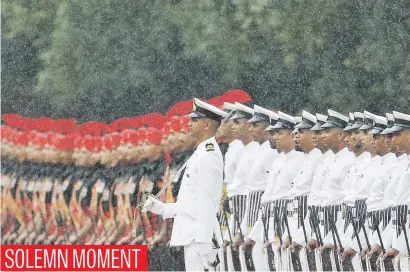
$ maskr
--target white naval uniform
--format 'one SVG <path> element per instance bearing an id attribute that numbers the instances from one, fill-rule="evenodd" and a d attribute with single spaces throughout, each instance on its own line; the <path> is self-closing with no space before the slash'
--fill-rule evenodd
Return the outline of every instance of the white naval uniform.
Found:
<path id="1" fill-rule="evenodd" d="M 396 165 L 391 175 L 390 180 L 387 184 L 383 201 L 384 205 L 385 203 L 386 208 L 390 208 L 396 205 L 395 198 L 396 193 L 400 179 L 402 175 L 408 166 L 409 162 L 408 154 L 404 154 L 398 157 Z M 387 249 L 391 247 L 393 242 L 393 238 L 396 234 L 396 230 L 391 220 L 381 234 L 384 247 Z M 380 245 L 380 241 L 377 238 L 377 244 Z"/>
<path id="2" fill-rule="evenodd" d="M 342 193 L 343 191 L 344 198 L 343 202 L 350 205 L 350 206 L 354 206 L 355 201 L 351 199 L 352 192 L 357 185 L 359 184 L 359 180 L 363 177 L 363 174 L 367 168 L 371 165 L 372 161 L 372 157 L 370 153 L 365 151 L 358 156 L 354 161 L 354 165 L 350 168 L 346 177 L 342 182 L 341 187 Z"/>
<path id="3" fill-rule="evenodd" d="M 271 148 L 268 140 L 260 146 L 260 150 L 257 157 L 254 162 L 250 170 L 249 177 L 247 183 L 247 190 L 250 194 L 253 192 L 262 192 L 266 190 L 267 183 L 269 176 L 269 172 L 272 162 L 277 158 L 278 154 L 277 150 Z M 257 218 L 251 219 L 253 218 L 248 218 L 249 216 L 250 201 L 250 197 L 248 197 L 246 215 L 246 221 L 250 220 L 255 222 Z M 245 233 L 247 234 L 249 233 L 248 228 Z"/>
<path id="4" fill-rule="evenodd" d="M 229 143 L 228 149 L 225 155 L 224 162 L 224 181 L 223 181 L 226 186 L 226 190 L 227 194 L 231 194 L 232 192 L 228 187 L 228 185 L 233 183 L 236 171 L 239 164 L 240 159 L 244 152 L 244 145 L 242 141 L 236 139 Z M 223 231 L 224 240 L 229 241 L 229 236 L 227 230 Z M 229 223 L 229 227 L 232 231 L 233 225 L 231 219 Z M 222 217 L 224 220 L 228 220 L 224 211 Z"/>
<path id="5" fill-rule="evenodd" d="M 355 161 L 355 155 L 346 148 L 344 148 L 335 154 L 333 162 L 329 166 L 328 172 L 325 178 L 322 190 L 322 202 L 321 206 L 324 207 L 337 205 L 341 205 L 343 200 L 344 196 L 343 192 L 341 188 L 342 182 L 345 178 L 347 176 L 348 172 L 353 165 Z M 323 240 L 324 244 L 329 243 L 334 244 L 333 236 L 330 230 L 326 235 Z M 339 212 L 335 221 L 336 228 L 339 229 L 343 225 L 343 221 L 341 212 Z M 330 222 L 323 222 L 326 224 L 330 224 Z"/>
<path id="6" fill-rule="evenodd" d="M 244 223 L 247 222 L 243 220 L 245 216 L 246 204 L 245 198 L 247 197 L 248 193 L 247 181 L 249 180 L 250 170 L 253 164 L 257 158 L 260 152 L 260 144 L 254 141 L 252 141 L 245 146 L 240 158 L 236 158 L 239 162 L 234 175 L 233 181 L 227 184 L 227 194 L 229 198 L 235 198 L 239 197 L 241 203 L 236 203 L 235 206 L 231 200 L 230 203 L 230 207 L 231 209 L 235 208 L 237 214 L 231 211 L 230 222 L 231 235 L 234 236 L 237 229 L 233 226 L 236 226 L 235 219 L 236 217 L 240 224 L 238 227 L 245 236 L 246 230 Z"/>
<path id="7" fill-rule="evenodd" d="M 352 194 L 352 186 L 358 186 L 361 178 L 363 178 L 363 174 L 372 162 L 372 157 L 369 152 L 365 151 L 355 158 L 354 164 L 349 170 L 347 175 L 342 182 L 341 189 L 344 197 L 343 202 L 347 207 L 351 208 L 355 207 L 355 200 Z M 351 223 L 351 214 L 347 212 L 343 220 L 344 221 L 338 231 L 343 248 L 349 247 L 353 236 L 353 240 L 357 238 L 354 236 L 354 229 Z"/>
<path id="8" fill-rule="evenodd" d="M 266 204 L 265 205 L 269 203 L 269 201 L 264 201 L 264 197 L 268 188 L 274 186 L 274 183 L 280 169 L 286 162 L 286 155 L 284 152 L 280 152 L 272 163 L 269 169 L 267 184 L 265 190 L 264 196 L 262 196 L 261 205 Z M 254 226 L 248 236 L 251 239 L 255 241 L 259 241 L 263 244 L 265 240 L 264 231 L 264 226 L 262 220 L 262 212 L 260 212 L 258 216 L 258 220 L 256 221 Z M 271 239 L 273 236 L 273 232 L 269 231 L 273 229 L 268 229 L 268 235 Z M 265 218 L 271 222 L 273 218 Z"/>
<path id="9" fill-rule="evenodd" d="M 388 223 L 386 219 L 384 210 L 389 207 L 384 206 L 383 200 L 385 193 L 386 188 L 391 176 L 397 161 L 396 155 L 392 153 L 388 153 L 382 157 L 382 164 L 379 169 L 375 169 L 375 173 L 376 177 L 373 183 L 370 187 L 369 191 L 369 195 L 366 201 L 367 209 L 368 213 L 379 211 L 378 225 L 380 231 L 384 231 L 384 228 Z M 378 237 L 376 229 L 368 229 L 368 234 L 370 245 L 374 244 L 378 241 Z M 374 222 L 369 222 L 364 226 L 369 227 L 369 223 L 374 225 Z M 352 248 L 358 250 L 355 244 Z"/>
<path id="10" fill-rule="evenodd" d="M 234 158 L 238 161 L 238 165 L 236 169 L 234 177 L 233 182 L 227 184 L 227 189 L 228 197 L 231 197 L 235 195 L 247 195 L 248 191 L 247 185 L 247 181 L 249 177 L 251 168 L 256 159 L 259 154 L 260 148 L 260 144 L 254 141 L 252 141 L 245 146 L 242 155 L 238 158 Z"/>
<path id="11" fill-rule="evenodd" d="M 297 173 L 292 182 L 292 188 L 290 194 L 292 198 L 303 196 L 308 198 L 312 185 L 314 175 L 317 168 L 323 160 L 323 155 L 319 149 L 315 148 L 305 155 L 302 161 L 299 165 Z M 293 241 L 301 245 L 305 245 L 305 238 L 304 234 L 303 229 L 299 224 L 299 220 L 297 216 L 300 216 L 295 213 L 294 217 L 288 219 L 289 223 L 289 226 L 292 238 Z M 307 238 L 309 240 L 310 226 L 307 215 L 304 221 Z M 299 209 L 299 212 L 305 213 L 304 212 Z"/>
<path id="12" fill-rule="evenodd" d="M 373 184 L 376 180 L 376 178 L 382 174 L 382 165 L 383 161 L 382 157 L 378 156 L 371 157 L 371 162 L 368 166 L 358 178 L 356 182 L 351 184 L 351 189 L 349 195 L 345 197 L 344 202 L 346 205 L 351 206 L 355 205 L 356 200 L 368 199 L 370 193 L 370 189 Z M 357 240 L 357 237 L 347 236 L 345 238 L 350 247 L 354 249 L 358 253 L 360 250 Z M 363 248 L 367 245 L 365 237 L 363 230 L 360 227 L 358 230 L 359 239 L 360 243 Z M 363 225 L 365 228 L 365 230 L 369 237 L 370 230 L 368 225 L 365 221 Z M 367 218 L 367 214 L 368 210 L 366 205 L 366 213 L 365 218 Z M 349 225 L 351 228 L 351 224 L 349 221 Z M 353 233 L 350 234 L 353 235 Z"/>
<path id="13" fill-rule="evenodd" d="M 216 215 L 219 208 L 219 203 L 222 193 L 223 171 L 223 157 L 214 136 L 199 144 L 187 163 L 176 203 L 165 203 L 163 213 L 164 219 L 170 218 L 174 218 L 173 230 L 170 245 L 173 246 L 184 246 L 185 254 L 185 262 L 187 271 L 193 271 L 204 270 L 202 259 L 204 256 L 211 262 L 215 261 L 216 251 L 212 249 L 212 240 L 214 231 L 219 232 L 219 226 Z"/>
<path id="14" fill-rule="evenodd" d="M 266 141 L 261 145 L 260 152 L 252 166 L 249 179 L 247 183 L 248 190 L 249 192 L 254 191 L 264 191 L 268 182 L 269 170 L 273 162 L 277 158 L 278 154 L 277 150 L 271 148 L 269 141 Z"/>
<path id="15" fill-rule="evenodd" d="M 333 163 L 335 154 L 332 150 L 328 150 L 322 155 L 322 159 L 320 163 L 316 168 L 313 175 L 311 187 L 310 192 L 308 198 L 308 207 L 315 207 L 319 208 L 321 205 L 323 196 L 322 195 L 322 189 L 327 175 L 330 167 Z M 316 233 L 311 230 L 310 219 L 310 209 L 305 221 L 305 226 L 307 226 L 307 235 L 309 235 L 309 239 L 317 240 Z M 321 235 L 323 235 L 323 226 L 319 225 Z M 305 240 L 300 240 L 301 245 L 305 244 Z"/>
<path id="16" fill-rule="evenodd" d="M 408 165 L 406 169 L 401 176 L 397 188 L 395 196 L 395 205 L 403 205 L 407 206 L 407 210 L 410 210 L 410 165 Z M 406 245 L 405 236 L 403 231 L 401 228 L 399 236 L 394 235 L 392 244 L 392 248 L 396 249 L 398 251 L 404 256 L 410 257 L 408 254 L 408 250 Z M 410 219 L 408 214 L 406 214 L 407 219 L 405 226 L 407 234 L 407 238 L 410 245 L 410 232 L 409 223 Z"/>
<path id="17" fill-rule="evenodd" d="M 244 145 L 242 141 L 236 139 L 231 142 L 225 155 L 224 174 L 224 183 L 227 185 L 233 183 L 235 174 L 236 171 L 241 157 L 244 151 Z"/>
<path id="18" fill-rule="evenodd" d="M 277 200 L 290 198 L 290 191 L 292 187 L 292 182 L 297 172 L 294 171 L 297 166 L 302 160 L 305 155 L 301 152 L 293 150 L 286 154 L 280 153 L 277 159 L 272 164 L 270 171 L 266 190 L 262 197 L 262 203 L 265 204 L 273 202 Z M 258 239 L 263 242 L 264 241 L 263 224 L 261 216 L 259 216 L 257 221 L 249 236 L 251 239 L 256 241 Z M 274 218 L 269 218 L 269 227 L 268 231 L 270 242 L 272 242 L 275 234 L 274 225 Z"/>
<path id="19" fill-rule="evenodd" d="M 245 223 L 247 223 L 246 236 L 250 232 L 256 220 L 259 213 L 260 203 L 261 198 L 266 186 L 269 175 L 269 170 L 272 163 L 276 158 L 278 154 L 277 150 L 271 148 L 269 141 L 265 141 L 260 147 L 259 154 L 252 166 L 247 184 L 249 194 L 247 200 L 246 215 L 244 219 Z M 265 269 L 263 251 L 263 243 L 259 240 L 257 240 L 252 250 L 252 256 L 256 271 L 261 271 Z M 249 222 L 251 222 L 252 226 L 250 226 Z"/>

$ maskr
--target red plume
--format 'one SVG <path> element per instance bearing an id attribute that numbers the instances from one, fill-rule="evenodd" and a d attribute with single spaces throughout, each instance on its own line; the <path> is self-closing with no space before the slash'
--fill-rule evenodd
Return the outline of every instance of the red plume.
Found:
<path id="1" fill-rule="evenodd" d="M 235 90 L 230 90 L 223 95 L 222 94 L 223 102 L 236 103 L 234 102 L 242 103 L 246 103 L 252 101 L 252 99 L 249 94 L 245 91 L 244 90 L 234 89 Z"/>

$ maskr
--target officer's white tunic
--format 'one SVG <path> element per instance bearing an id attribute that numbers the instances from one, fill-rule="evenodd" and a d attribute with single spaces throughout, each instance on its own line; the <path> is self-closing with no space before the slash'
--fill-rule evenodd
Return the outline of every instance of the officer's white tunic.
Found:
<path id="1" fill-rule="evenodd" d="M 215 138 L 212 137 L 199 144 L 197 148 L 187 163 L 178 197 L 176 203 L 167 203 L 164 207 L 164 219 L 170 218 L 174 218 L 174 222 L 170 246 L 185 246 L 185 261 L 187 270 L 203 270 L 203 264 L 200 256 L 209 255 L 209 261 L 213 261 L 212 239 L 214 231 L 219 231 L 219 225 L 216 217 L 222 192 L 223 172 L 223 157 Z"/>

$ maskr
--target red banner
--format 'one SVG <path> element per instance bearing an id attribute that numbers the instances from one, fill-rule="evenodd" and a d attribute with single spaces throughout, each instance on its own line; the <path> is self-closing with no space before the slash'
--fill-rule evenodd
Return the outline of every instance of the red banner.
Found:
<path id="1" fill-rule="evenodd" d="M 55 246 L 45 245 L 1 245 L 1 271 L 94 271 L 98 270 L 103 271 L 148 271 L 148 253 L 147 246 L 135 245 L 114 246 L 108 245 L 59 245 Z"/>

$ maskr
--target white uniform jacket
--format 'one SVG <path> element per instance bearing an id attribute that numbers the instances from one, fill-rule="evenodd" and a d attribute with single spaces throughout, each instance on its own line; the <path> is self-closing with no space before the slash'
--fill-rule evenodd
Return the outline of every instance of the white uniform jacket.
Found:
<path id="1" fill-rule="evenodd" d="M 223 171 L 223 157 L 215 138 L 212 137 L 199 144 L 196 150 L 188 161 L 176 203 L 170 203 L 165 205 L 164 210 L 164 219 L 170 218 L 174 218 L 174 221 L 171 240 L 170 242 L 171 246 L 182 246 L 190 244 L 191 242 L 211 244 L 215 227 L 219 226 L 216 215 L 219 209 L 219 203 L 222 193 Z"/>

